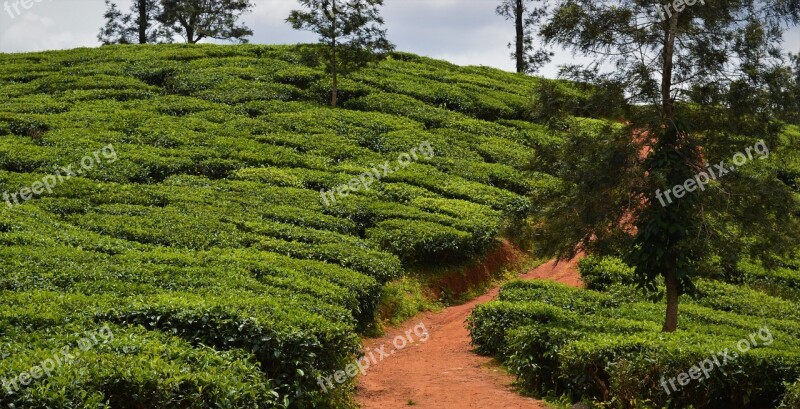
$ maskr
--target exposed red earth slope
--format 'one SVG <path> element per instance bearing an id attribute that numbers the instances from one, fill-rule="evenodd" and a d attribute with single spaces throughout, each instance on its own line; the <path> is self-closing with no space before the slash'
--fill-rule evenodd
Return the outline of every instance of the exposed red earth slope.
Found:
<path id="1" fill-rule="evenodd" d="M 492 300 L 498 295 L 499 287 L 467 303 L 447 308 L 437 313 L 424 313 L 395 328 L 391 329 L 381 338 L 364 340 L 365 350 L 370 351 L 385 345 L 385 352 L 395 351 L 366 370 L 366 376 L 360 376 L 357 392 L 357 400 L 365 409 L 402 408 L 408 407 L 437 409 L 444 408 L 498 408 L 542 409 L 546 408 L 543 402 L 517 394 L 512 387 L 513 377 L 498 367 L 491 358 L 480 356 L 473 352 L 465 321 L 473 309 L 478 305 Z M 548 262 L 520 277 L 522 279 L 544 279 L 557 281 L 573 286 L 582 286 L 577 269 L 577 259 L 560 263 Z M 416 341 L 402 349 L 396 349 L 391 345 L 396 336 L 407 337 L 405 332 L 422 323 L 430 336 L 423 342 L 412 332 L 410 337 Z"/>

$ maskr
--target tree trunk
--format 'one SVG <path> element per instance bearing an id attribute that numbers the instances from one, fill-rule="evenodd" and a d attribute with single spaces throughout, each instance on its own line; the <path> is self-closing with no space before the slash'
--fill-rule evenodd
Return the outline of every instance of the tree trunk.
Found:
<path id="1" fill-rule="evenodd" d="M 148 19 L 147 10 L 148 0 L 138 0 L 138 10 L 139 14 L 138 21 L 138 26 L 139 44 L 147 44 L 147 30 L 149 22 Z"/>
<path id="2" fill-rule="evenodd" d="M 332 91 L 331 100 L 331 106 L 336 108 L 338 101 L 338 83 L 337 62 L 336 51 L 336 47 L 334 44 L 333 59 L 332 73 L 333 79 Z"/>
<path id="3" fill-rule="evenodd" d="M 672 268 L 666 275 L 665 279 L 666 289 L 666 296 L 667 302 L 665 319 L 662 331 L 665 332 L 673 332 L 677 330 L 678 322 L 679 294 L 679 286 L 677 274 Z"/>
<path id="4" fill-rule="evenodd" d="M 516 42 L 516 67 L 517 73 L 526 73 L 526 68 L 524 50 L 524 3 L 523 5 L 524 0 L 515 0 L 515 10 Z"/>
<path id="5" fill-rule="evenodd" d="M 187 34 L 187 42 L 190 44 L 195 44 L 199 41 L 203 34 L 197 33 L 198 13 L 197 9 L 192 9 L 189 13 L 188 20 L 184 17 L 181 21 L 185 26 Z"/>
<path id="6" fill-rule="evenodd" d="M 333 0 L 332 5 L 332 26 L 333 30 L 332 47 L 332 79 L 331 102 L 331 107 L 336 107 L 338 102 L 338 77 L 337 44 L 336 21 L 337 17 L 336 8 L 336 1 Z"/>
<path id="7" fill-rule="evenodd" d="M 675 125 L 675 114 L 671 96 L 672 81 L 674 62 L 674 51 L 675 33 L 677 29 L 677 13 L 669 18 L 664 24 L 665 30 L 665 40 L 663 52 L 663 66 L 661 90 L 662 102 L 664 113 L 665 126 L 668 128 Z"/>
<path id="8" fill-rule="evenodd" d="M 672 85 L 675 33 L 677 29 L 677 13 L 664 23 L 665 33 L 665 40 L 663 54 L 663 69 L 661 89 L 662 97 L 662 107 L 664 112 L 665 142 L 667 146 L 676 147 L 678 140 L 678 131 L 676 127 L 674 106 L 671 97 L 671 91 Z M 673 332 L 677 330 L 678 320 L 679 294 L 679 283 L 675 266 L 668 266 L 666 271 L 665 278 L 667 304 L 663 332 Z"/>

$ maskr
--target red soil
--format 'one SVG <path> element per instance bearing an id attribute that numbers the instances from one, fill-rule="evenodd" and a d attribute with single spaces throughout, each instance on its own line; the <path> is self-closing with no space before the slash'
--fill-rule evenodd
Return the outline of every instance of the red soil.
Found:
<path id="1" fill-rule="evenodd" d="M 365 350 L 387 345 L 385 351 L 394 350 L 391 340 L 422 323 L 429 334 L 427 341 L 421 342 L 421 338 L 412 333 L 411 337 L 417 341 L 402 349 L 395 350 L 392 354 L 369 368 L 365 376 L 360 377 L 357 390 L 357 400 L 365 408 L 402 408 L 412 406 L 418 408 L 518 408 L 542 409 L 546 408 L 543 402 L 517 394 L 511 386 L 514 378 L 499 367 L 493 359 L 473 353 L 465 320 L 477 305 L 490 301 L 497 296 L 499 288 L 494 288 L 485 294 L 465 304 L 447 308 L 437 313 L 424 313 L 410 320 L 405 324 L 390 330 L 381 338 L 364 340 Z M 520 277 L 522 279 L 548 279 L 574 286 L 581 286 L 576 259 L 560 263 L 548 262 Z"/>

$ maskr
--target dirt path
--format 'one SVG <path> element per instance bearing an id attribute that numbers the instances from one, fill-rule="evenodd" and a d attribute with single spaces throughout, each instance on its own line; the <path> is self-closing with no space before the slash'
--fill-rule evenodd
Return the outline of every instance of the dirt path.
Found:
<path id="1" fill-rule="evenodd" d="M 474 307 L 494 299 L 498 293 L 499 288 L 494 288 L 487 293 L 465 304 L 447 308 L 438 313 L 426 313 L 416 317 L 395 329 L 390 329 L 384 337 L 366 340 L 364 344 L 367 351 L 386 346 L 384 351 L 391 354 L 367 370 L 366 376 L 360 377 L 357 392 L 357 399 L 366 409 L 401 408 L 409 407 L 438 409 L 443 408 L 515 408 L 545 409 L 545 405 L 540 401 L 520 395 L 511 388 L 513 378 L 496 365 L 492 359 L 473 353 L 465 321 Z M 576 261 L 558 263 L 548 262 L 519 278 L 524 279 L 549 279 L 575 286 L 581 285 Z M 409 338 L 406 330 L 412 330 L 421 322 L 429 335 L 425 342 L 413 332 L 409 336 L 416 341 L 401 349 L 396 349 L 391 342 L 398 336 Z"/>

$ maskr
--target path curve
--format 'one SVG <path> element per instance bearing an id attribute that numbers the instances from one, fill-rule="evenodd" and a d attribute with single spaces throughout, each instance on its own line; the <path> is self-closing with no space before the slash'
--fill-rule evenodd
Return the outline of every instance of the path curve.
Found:
<path id="1" fill-rule="evenodd" d="M 424 313 L 393 329 L 389 329 L 382 338 L 364 340 L 365 351 L 373 351 L 385 344 L 384 351 L 393 353 L 369 368 L 364 376 L 359 377 L 356 400 L 366 409 L 428 408 L 433 409 L 445 408 L 464 409 L 502 408 L 541 409 L 547 408 L 543 402 L 520 395 L 512 389 L 513 377 L 500 368 L 493 359 L 473 353 L 465 320 L 476 306 L 494 299 L 500 291 L 498 287 L 467 303 L 447 308 L 437 313 Z M 548 279 L 574 286 L 581 286 L 576 259 L 560 263 L 548 262 L 525 274 L 519 279 Z M 421 323 L 430 335 L 425 342 L 412 331 L 410 338 L 416 341 L 401 349 L 395 349 L 391 342 L 399 336 L 409 338 L 407 331 Z"/>

